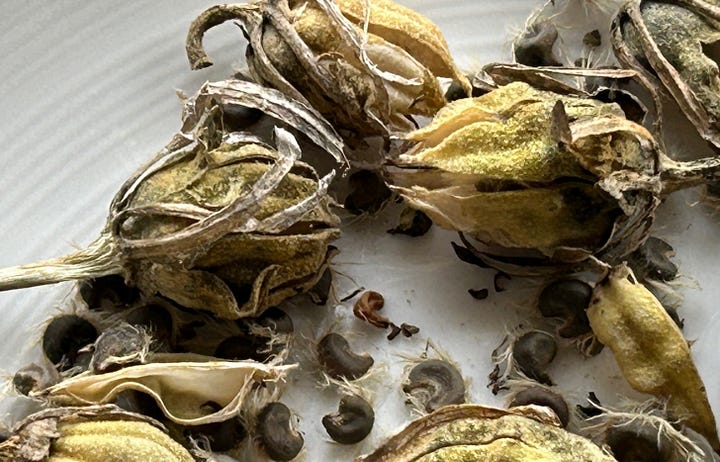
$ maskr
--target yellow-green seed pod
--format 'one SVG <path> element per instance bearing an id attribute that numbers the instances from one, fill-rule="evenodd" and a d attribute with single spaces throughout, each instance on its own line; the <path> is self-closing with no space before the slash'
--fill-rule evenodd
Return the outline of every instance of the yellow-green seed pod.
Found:
<path id="1" fill-rule="evenodd" d="M 57 430 L 60 436 L 52 442 L 48 462 L 105 462 L 114 460 L 126 462 L 191 462 L 195 460 L 187 450 L 161 430 L 146 422 L 120 421 L 99 421 L 75 423 L 62 423 L 58 425 Z"/>

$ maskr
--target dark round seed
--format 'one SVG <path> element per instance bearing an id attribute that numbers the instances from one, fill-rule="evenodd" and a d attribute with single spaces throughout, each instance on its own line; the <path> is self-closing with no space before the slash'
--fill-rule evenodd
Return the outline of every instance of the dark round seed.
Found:
<path id="1" fill-rule="evenodd" d="M 525 334 L 520 337 L 515 341 L 513 349 L 513 358 L 521 372 L 529 378 L 546 385 L 552 385 L 552 381 L 546 373 L 546 369 L 554 358 L 557 352 L 557 344 L 552 336 L 546 333 L 537 331 L 533 331 Z"/>
<path id="2" fill-rule="evenodd" d="M 349 395 L 343 397 L 340 402 L 337 413 L 325 415 L 322 419 L 322 424 L 331 438 L 335 441 L 342 444 L 355 444 L 365 439 L 371 431 L 374 424 L 375 415 L 371 405 L 364 399 L 355 395 Z"/>
<path id="3" fill-rule="evenodd" d="M 90 310 L 110 310 L 125 307 L 137 301 L 139 297 L 139 291 L 126 285 L 123 277 L 118 275 L 110 275 L 82 281 L 79 289 L 80 295 Z"/>
<path id="4" fill-rule="evenodd" d="M 268 358 L 269 352 L 261 352 L 266 345 L 266 340 L 248 333 L 233 336 L 225 339 L 218 345 L 215 351 L 214 356 L 218 358 L 233 360 L 254 360 L 260 362 L 264 361 Z"/>
<path id="5" fill-rule="evenodd" d="M 465 402 L 465 385 L 462 375 L 455 366 L 445 361 L 437 359 L 430 359 L 420 363 L 411 370 L 406 381 L 403 385 L 403 391 L 417 400 L 422 404 L 427 412 L 432 412 L 444 406 L 452 404 L 461 404 Z"/>
<path id="6" fill-rule="evenodd" d="M 159 351 L 169 351 L 173 344 L 173 318 L 166 308 L 159 305 L 149 304 L 131 310 L 124 318 L 128 324 L 138 327 L 142 327 L 146 329 L 152 337 L 155 343 L 154 350 Z"/>
<path id="7" fill-rule="evenodd" d="M 240 105 L 228 105 L 223 107 L 223 115 L 222 120 L 226 131 L 241 131 L 246 129 L 251 125 L 259 121 L 263 115 L 262 111 L 258 109 Z"/>
<path id="8" fill-rule="evenodd" d="M 565 400 L 560 395 L 542 387 L 534 386 L 521 391 L 515 395 L 509 405 L 509 407 L 523 406 L 531 404 L 545 406 L 551 408 L 555 413 L 559 419 L 564 429 L 569 422 L 570 414 L 568 406 Z"/>
<path id="9" fill-rule="evenodd" d="M 352 174 L 349 178 L 349 184 L 351 191 L 344 201 L 344 205 L 345 209 L 354 214 L 359 215 L 363 213 L 374 213 L 380 210 L 381 206 L 391 198 L 392 193 L 378 173 L 370 170 L 361 170 Z"/>
<path id="10" fill-rule="evenodd" d="M 115 404 L 119 407 L 127 411 L 145 415 L 160 421 L 166 420 L 166 418 L 162 410 L 153 397 L 148 394 L 135 390 L 127 389 L 118 393 L 115 398 Z"/>
<path id="11" fill-rule="evenodd" d="M 542 21 L 534 24 L 527 29 L 513 44 L 515 59 L 518 63 L 533 67 L 544 66 L 560 66 L 561 64 L 557 59 L 553 53 L 553 47 L 558 37 L 558 32 L 555 26 L 549 21 Z"/>
<path id="12" fill-rule="evenodd" d="M 72 365 L 78 354 L 78 350 L 90 344 L 94 343 L 98 336 L 97 330 L 88 320 L 76 315 L 62 315 L 52 319 L 50 323 L 47 327 L 43 335 L 43 350 L 47 358 L 54 364 L 60 365 L 60 369 L 64 370 Z"/>
<path id="13" fill-rule="evenodd" d="M 577 279 L 563 279 L 554 282 L 545 287 L 541 293 L 538 302 L 538 307 L 543 316 L 564 318 L 565 322 L 557 332 L 562 338 L 570 338 L 585 334 L 591 331 L 588 319 L 585 311 L 589 305 L 593 289 L 589 284 Z"/>
<path id="14" fill-rule="evenodd" d="M 294 331 L 294 325 L 292 320 L 289 315 L 282 310 L 276 307 L 270 307 L 259 317 L 254 320 L 255 323 L 263 327 L 267 327 L 275 333 L 280 334 L 292 334 Z"/>
<path id="15" fill-rule="evenodd" d="M 225 421 L 187 427 L 185 431 L 187 435 L 195 438 L 200 435 L 206 436 L 210 444 L 210 449 L 215 452 L 223 452 L 231 450 L 240 444 L 247 437 L 247 432 L 240 418 L 234 417 Z"/>
<path id="16" fill-rule="evenodd" d="M 304 439 L 301 434 L 294 429 L 292 423 L 293 417 L 291 412 L 288 407 L 281 403 L 277 402 L 267 404 L 258 415 L 258 420 L 256 432 L 264 450 L 271 459 L 278 461 L 289 461 L 295 458 L 299 453 L 304 445 Z"/>
<path id="17" fill-rule="evenodd" d="M 17 371 L 13 378 L 13 385 L 17 392 L 26 396 L 35 391 L 42 390 L 56 383 L 58 379 L 56 371 L 53 369 L 49 370 L 35 363 L 31 363 Z"/>
<path id="18" fill-rule="evenodd" d="M 651 439 L 639 434 L 635 431 L 622 429 L 612 429 L 607 438 L 607 443 L 610 447 L 617 462 L 658 462 L 666 460 L 658 447 L 656 438 Z"/>
<path id="19" fill-rule="evenodd" d="M 342 335 L 335 333 L 329 333 L 318 343 L 317 352 L 319 361 L 324 371 L 332 378 L 354 380 L 359 378 L 366 374 L 374 362 L 373 358 L 367 354 L 357 354 L 352 351 L 347 341 Z"/>
<path id="20" fill-rule="evenodd" d="M 445 94 L 445 99 L 450 102 L 465 98 L 469 96 L 464 88 L 457 81 L 453 81 L 448 88 Z"/>

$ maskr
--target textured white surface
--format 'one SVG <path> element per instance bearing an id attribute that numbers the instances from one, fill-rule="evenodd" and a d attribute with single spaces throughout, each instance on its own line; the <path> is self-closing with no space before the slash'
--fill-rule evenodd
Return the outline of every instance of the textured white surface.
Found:
<path id="1" fill-rule="evenodd" d="M 239 30 L 230 23 L 209 33 L 205 43 L 216 65 L 200 72 L 191 72 L 185 59 L 184 40 L 188 23 L 211 2 L 205 0 L 110 2 L 61 1 L 51 2 L 10 0 L 2 3 L 0 54 L 0 218 L 0 267 L 57 256 L 90 242 L 102 227 L 108 204 L 118 186 L 138 165 L 162 147 L 179 126 L 180 104 L 175 95 L 176 88 L 192 94 L 203 81 L 224 78 L 243 56 L 245 45 Z M 386 235 L 387 218 L 374 218 L 353 225 L 341 241 L 337 268 L 365 287 L 386 294 L 386 315 L 419 326 L 422 332 L 411 339 L 401 337 L 389 344 L 382 333 L 353 320 L 348 305 L 337 308 L 339 327 L 355 332 L 353 342 L 373 354 L 382 371 L 367 383 L 374 392 L 378 420 L 369 440 L 353 448 L 344 448 L 328 443 L 319 419 L 337 405 L 336 393 L 314 389 L 310 375 L 297 375 L 283 399 L 302 415 L 301 428 L 307 435 L 305 460 L 348 460 L 351 454 L 365 452 L 410 417 L 402 402 L 398 384 L 404 365 L 401 355 L 419 356 L 428 338 L 462 366 L 474 402 L 500 403 L 485 387 L 490 367 L 490 352 L 500 341 L 505 330 L 522 322 L 543 323 L 534 315 L 532 302 L 538 290 L 513 281 L 512 289 L 479 302 L 469 297 L 466 289 L 492 287 L 492 273 L 457 261 L 448 243 L 455 235 L 434 228 L 428 235 L 417 239 Z M 696 341 L 692 348 L 716 410 L 720 404 L 716 356 L 720 318 L 715 311 L 720 292 L 720 274 L 717 270 L 718 218 L 704 204 L 689 208 L 697 193 L 676 197 L 662 208 L 659 233 L 677 247 L 683 279 L 688 285 L 681 314 L 686 320 L 685 334 Z M 435 21 L 442 28 L 461 67 L 471 68 L 509 57 L 510 30 L 517 30 L 536 3 L 532 0 L 478 1 L 402 0 Z M 65 309 L 69 284 L 0 294 L 0 370 L 9 374 L 41 354 L 37 341 L 41 324 L 55 309 Z M 622 394 L 631 395 L 608 351 L 588 361 L 566 347 L 552 367 L 551 375 L 575 401 L 593 389 L 604 402 L 613 403 Z M 333 310 L 289 308 L 298 325 L 308 337 L 330 327 Z M 2 398 L 0 412 L 21 412 L 15 398 Z M 14 421 L 11 414 L 0 420 Z"/>

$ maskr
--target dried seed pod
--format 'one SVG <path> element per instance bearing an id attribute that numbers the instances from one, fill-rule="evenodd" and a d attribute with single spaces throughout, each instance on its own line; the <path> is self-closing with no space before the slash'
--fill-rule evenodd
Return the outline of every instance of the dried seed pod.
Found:
<path id="1" fill-rule="evenodd" d="M 586 334 L 591 331 L 585 310 L 588 308 L 592 294 L 592 287 L 584 281 L 577 279 L 560 279 L 544 287 L 539 297 L 537 306 L 544 317 L 558 317 L 564 319 L 563 325 L 558 328 L 558 334 L 564 338 L 571 338 Z"/>
<path id="2" fill-rule="evenodd" d="M 202 48 L 202 37 L 208 29 L 228 20 L 237 20 L 242 24 L 249 42 L 246 54 L 250 73 L 254 80 L 277 89 L 315 108 L 339 127 L 360 135 L 387 135 L 389 128 L 409 128 L 406 115 L 431 115 L 446 103 L 436 77 L 451 77 L 462 83 L 469 93 L 470 85 L 465 77 L 454 65 L 440 31 L 430 21 L 411 10 L 388 0 L 374 1 L 366 12 L 363 3 L 356 0 L 303 2 L 283 0 L 279 1 L 263 1 L 245 5 L 217 5 L 203 12 L 191 25 L 186 45 L 189 61 L 193 69 L 209 66 L 211 62 Z"/>
<path id="3" fill-rule="evenodd" d="M 145 331 L 134 326 L 127 324 L 105 330 L 95 342 L 90 367 L 94 373 L 98 374 L 115 371 L 123 367 L 144 363 L 149 352 L 151 339 Z"/>
<path id="4" fill-rule="evenodd" d="M 47 326 L 43 334 L 42 344 L 45 355 L 52 363 L 57 365 L 61 371 L 65 370 L 71 367 L 76 360 L 80 349 L 94 342 L 98 336 L 98 332 L 94 325 L 87 320 L 77 315 L 61 315 L 53 318 Z"/>
<path id="5" fill-rule="evenodd" d="M 164 427 L 156 421 L 140 415 L 123 411 L 113 405 L 76 408 L 55 408 L 41 411 L 28 417 L 17 425 L 8 439 L 0 444 L 0 459 L 19 462 L 60 461 L 95 462 L 114 460 L 132 462 L 191 462 L 195 460 L 188 451 L 170 437 Z"/>
<path id="6" fill-rule="evenodd" d="M 339 161 L 343 160 L 342 143 L 331 127 L 312 110 L 274 91 L 244 81 L 225 81 L 205 84 L 197 96 L 186 103 L 182 130 L 162 152 L 128 179 L 112 201 L 107 226 L 99 238 L 86 249 L 56 260 L 0 270 L 0 290 L 4 290 L 112 274 L 122 274 L 124 278 L 150 296 L 157 293 L 185 307 L 210 311 L 222 318 L 257 316 L 270 306 L 313 287 L 326 269 L 334 252 L 327 244 L 339 236 L 339 220 L 330 209 L 331 200 L 325 193 L 335 170 L 320 178 L 310 166 L 298 161 L 300 150 L 295 138 L 286 130 L 277 128 L 275 149 L 250 134 L 222 132 L 221 114 L 224 108 L 239 105 L 256 107 L 288 124 L 328 151 Z"/>
<path id="7" fill-rule="evenodd" d="M 515 62 L 532 67 L 545 66 L 560 66 L 562 65 L 554 54 L 553 49 L 554 45 L 558 38 L 558 29 L 549 21 L 541 21 L 531 24 L 513 43 L 513 51 Z"/>
<path id="8" fill-rule="evenodd" d="M 446 361 L 438 359 L 429 359 L 418 364 L 411 369 L 402 387 L 404 392 L 408 395 L 410 401 L 426 412 L 432 412 L 450 404 L 461 404 L 465 402 L 465 383 L 460 371 L 452 364 Z"/>
<path id="9" fill-rule="evenodd" d="M 155 356 L 155 361 L 164 361 L 128 367 L 100 375 L 84 375 L 65 380 L 35 395 L 48 399 L 56 403 L 68 405 L 85 404 L 101 404 L 113 401 L 117 394 L 125 390 L 136 390 L 150 395 L 158 404 L 168 419 L 180 425 L 198 425 L 226 420 L 238 413 L 256 383 L 270 388 L 273 382 L 282 380 L 290 366 L 275 366 L 246 361 L 218 361 L 213 358 L 189 354 L 167 354 Z M 217 403 L 220 409 L 208 409 L 207 402 Z M 189 389 L 187 384 L 194 384 Z"/>
<path id="10" fill-rule="evenodd" d="M 365 291 L 354 305 L 353 312 L 356 317 L 365 321 L 378 328 L 385 329 L 391 324 L 388 318 L 383 316 L 378 313 L 384 306 L 384 298 L 380 293 L 373 291 Z"/>
<path id="11" fill-rule="evenodd" d="M 542 460 L 562 462 L 614 462 L 613 458 L 604 453 L 602 449 L 589 440 L 559 428 L 557 418 L 543 407 L 528 406 L 506 410 L 474 405 L 457 405 L 446 407 L 414 421 L 372 453 L 356 459 L 356 462 L 403 462 L 432 460 L 439 461 L 506 461 L 535 461 Z"/>
<path id="12" fill-rule="evenodd" d="M 365 375 L 374 363 L 373 359 L 368 353 L 361 354 L 357 354 L 352 351 L 346 339 L 341 335 L 337 333 L 329 333 L 321 339 L 317 347 L 317 355 L 324 372 L 334 379 L 340 379 L 355 380 Z"/>
<path id="13" fill-rule="evenodd" d="M 563 428 L 566 428 L 570 419 L 570 414 L 568 404 L 562 396 L 545 387 L 539 386 L 531 386 L 513 394 L 508 405 L 510 408 L 519 406 L 536 405 L 549 407 L 557 416 Z"/>
<path id="14" fill-rule="evenodd" d="M 36 392 L 44 389 L 57 383 L 60 378 L 56 370 L 50 367 L 44 367 L 35 363 L 31 363 L 17 371 L 13 377 L 13 385 L 16 391 L 24 395 L 28 395 L 32 392 Z"/>
<path id="15" fill-rule="evenodd" d="M 258 416 L 256 432 L 264 450 L 271 459 L 278 461 L 288 461 L 294 459 L 300 452 L 304 445 L 304 437 L 293 427 L 294 416 L 287 406 L 278 402 L 268 404 L 263 408 Z"/>
<path id="16" fill-rule="evenodd" d="M 657 173 L 659 152 L 650 134 L 640 126 L 626 120 L 619 106 L 591 99 L 538 90 L 525 83 L 515 81 L 477 98 L 456 101 L 444 107 L 429 125 L 405 136 L 418 144 L 401 156 L 399 167 L 390 171 L 394 187 L 410 205 L 423 211 L 439 226 L 467 233 L 488 246 L 487 254 L 501 256 L 509 250 L 524 250 L 535 262 L 533 266 L 556 265 L 582 261 L 594 253 L 608 259 L 627 254 L 639 245 L 651 223 L 660 185 Z M 641 187 L 623 178 L 639 175 L 649 181 Z M 487 263 L 512 275 L 518 268 L 496 266 L 491 258 Z M 518 265 L 528 266 L 518 258 Z"/>
<path id="17" fill-rule="evenodd" d="M 342 444 L 355 444 L 361 441 L 367 437 L 371 431 L 374 424 L 375 416 L 372 406 L 362 397 L 355 395 L 345 395 L 341 399 L 336 413 L 325 415 L 322 419 L 322 424 L 330 437 L 335 441 Z"/>
<path id="18" fill-rule="evenodd" d="M 717 81 L 720 76 L 713 46 L 720 38 L 720 14 L 715 7 L 702 0 L 687 0 L 678 4 L 654 1 L 634 0 L 625 3 L 613 24 L 612 44 L 619 61 L 625 66 L 637 71 L 656 89 L 663 88 L 669 92 L 685 115 L 695 126 L 701 136 L 715 146 L 720 146 L 720 95 L 717 90 Z"/>
<path id="19" fill-rule="evenodd" d="M 592 329 L 602 343 L 611 349 L 628 383 L 636 390 L 667 399 L 668 414 L 674 419 L 682 419 L 683 423 L 704 436 L 716 450 L 720 448 L 714 416 L 705 391 L 705 387 L 692 359 L 688 344 L 679 329 L 656 298 L 641 284 L 634 279 L 632 272 L 627 266 L 622 265 L 613 269 L 605 280 L 596 286 L 590 306 L 587 312 Z"/>

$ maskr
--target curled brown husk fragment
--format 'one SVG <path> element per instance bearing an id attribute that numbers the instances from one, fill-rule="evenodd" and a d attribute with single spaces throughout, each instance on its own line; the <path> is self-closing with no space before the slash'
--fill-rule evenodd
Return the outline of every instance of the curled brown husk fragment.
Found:
<path id="1" fill-rule="evenodd" d="M 659 91 L 663 88 L 669 92 L 685 115 L 695 126 L 701 136 L 716 147 L 720 147 L 720 71 L 713 50 L 720 38 L 720 9 L 715 4 L 699 0 L 686 0 L 671 2 L 632 0 L 625 4 L 613 23 L 612 42 L 618 60 L 625 66 L 637 70 L 651 87 Z"/>
<path id="2" fill-rule="evenodd" d="M 490 65 L 485 72 L 485 84 L 495 88 L 479 97 L 456 101 L 443 108 L 429 125 L 405 135 L 415 145 L 398 159 L 390 173 L 394 188 L 411 206 L 424 212 L 439 226 L 462 232 L 479 241 L 481 248 L 476 249 L 466 240 L 470 252 L 483 264 L 497 268 L 508 274 L 543 274 L 569 271 L 592 259 L 598 259 L 612 264 L 619 263 L 645 241 L 653 222 L 655 210 L 664 195 L 677 189 L 697 185 L 717 174 L 720 163 L 712 159 L 690 163 L 675 162 L 667 158 L 649 131 L 637 123 L 628 120 L 619 104 L 603 102 L 579 87 L 571 87 L 569 77 L 586 78 L 596 76 L 624 80 L 634 77 L 632 71 L 608 71 L 536 69 L 518 65 Z"/>
<path id="3" fill-rule="evenodd" d="M 0 460 L 19 462 L 63 462 L 67 461 L 96 462 L 111 460 L 121 460 L 129 462 L 191 462 L 195 460 L 188 451 L 170 437 L 163 425 L 153 419 L 137 414 L 124 411 L 113 405 L 102 406 L 57 408 L 41 411 L 28 417 L 16 425 L 10 438 L 0 444 Z"/>
<path id="4" fill-rule="evenodd" d="M 452 462 L 468 460 L 499 461 L 534 461 L 538 460 L 558 462 L 610 462 L 615 460 L 589 440 L 563 430 L 553 412 L 547 408 L 539 406 L 522 406 L 507 410 L 475 405 L 455 405 L 444 407 L 437 411 L 414 421 L 371 454 L 358 458 L 355 462 L 403 462 L 417 461 Z"/>
<path id="5" fill-rule="evenodd" d="M 608 276 L 596 286 L 587 314 L 593 331 L 600 341 L 611 349 L 627 381 L 635 389 L 667 400 L 667 411 L 669 416 L 703 435 L 716 450 L 720 449 L 715 420 L 704 386 L 692 358 L 688 344 L 674 321 L 650 291 L 635 279 L 630 269 L 623 264 L 612 270 Z"/>
<path id="6" fill-rule="evenodd" d="M 333 201 L 325 194 L 335 170 L 320 178 L 312 167 L 298 160 L 301 153 L 295 138 L 285 129 L 275 128 L 275 148 L 255 136 L 242 132 L 225 132 L 222 122 L 222 109 L 240 105 L 259 109 L 293 127 L 330 153 L 339 162 L 343 160 L 342 143 L 330 125 L 313 110 L 276 92 L 242 80 L 204 84 L 197 96 L 186 104 L 182 131 L 153 159 L 134 173 L 123 185 L 111 203 L 107 224 L 100 237 L 86 249 L 55 260 L 0 270 L 0 291 L 111 274 L 121 274 L 129 285 L 136 286 L 147 294 L 159 294 L 189 308 L 207 310 L 223 318 L 256 316 L 287 298 L 311 289 L 321 277 L 335 251 L 328 244 L 339 236 L 339 220 L 329 208 Z"/>
<path id="7" fill-rule="evenodd" d="M 250 76 L 255 81 L 274 88 L 315 108 L 337 127 L 361 136 L 376 135 L 388 136 L 389 131 L 410 129 L 411 125 L 406 117 L 412 115 L 432 115 L 446 102 L 436 77 L 449 77 L 461 82 L 466 91 L 470 90 L 469 82 L 453 63 L 445 41 L 438 28 L 427 19 L 407 8 L 388 0 L 377 0 L 367 3 L 360 0 L 328 1 L 265 0 L 249 4 L 230 4 L 213 6 L 197 17 L 189 29 L 186 48 L 192 69 L 202 68 L 212 64 L 202 47 L 202 37 L 207 30 L 228 20 L 238 20 L 249 42 L 246 54 Z"/>

